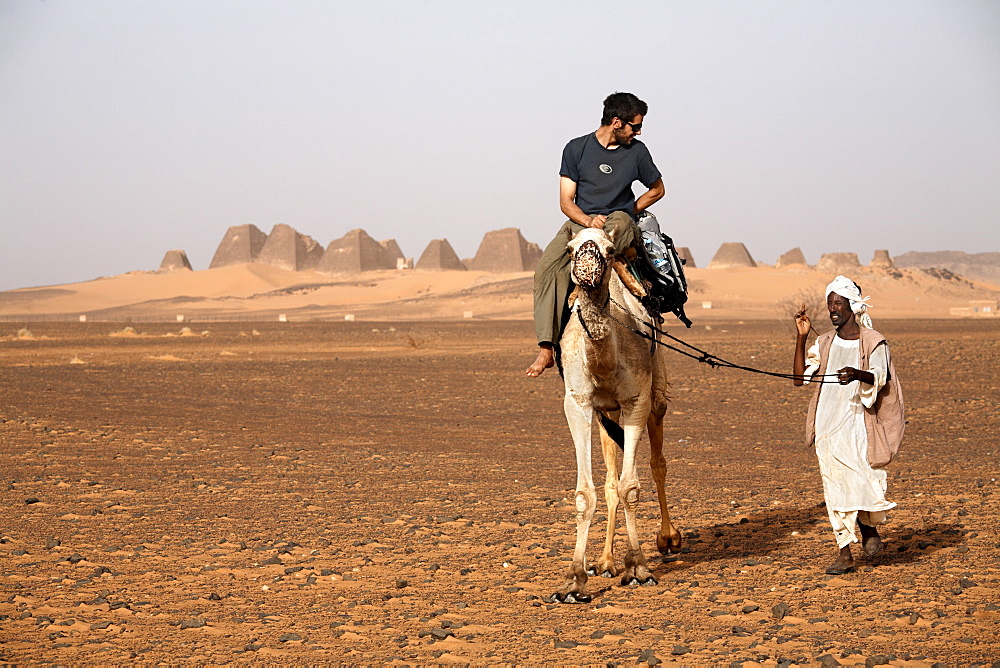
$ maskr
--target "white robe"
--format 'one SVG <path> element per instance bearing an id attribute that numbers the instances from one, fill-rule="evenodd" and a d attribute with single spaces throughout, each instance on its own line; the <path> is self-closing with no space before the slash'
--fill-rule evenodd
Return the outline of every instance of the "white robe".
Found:
<path id="1" fill-rule="evenodd" d="M 846 385 L 822 384 L 816 412 L 815 423 L 816 436 L 815 445 L 820 467 L 828 515 L 840 548 L 858 540 L 855 534 L 855 520 L 872 527 L 886 522 L 886 511 L 897 506 L 885 500 L 886 474 L 885 469 L 872 469 L 867 460 L 867 437 L 864 420 L 864 407 L 872 407 L 887 378 L 889 357 L 887 345 L 880 345 L 871 353 L 868 370 L 874 375 L 875 385 L 869 385 L 856 380 Z M 858 368 L 860 359 L 860 340 L 848 341 L 835 336 L 829 352 L 826 373 L 831 374 L 846 366 Z M 814 343 L 807 354 L 805 376 L 809 378 L 818 371 L 820 362 L 818 345 Z"/>

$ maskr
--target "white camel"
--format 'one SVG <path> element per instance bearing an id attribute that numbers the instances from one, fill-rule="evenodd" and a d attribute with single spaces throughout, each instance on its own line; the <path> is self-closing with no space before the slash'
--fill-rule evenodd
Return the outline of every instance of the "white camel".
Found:
<path id="1" fill-rule="evenodd" d="M 680 551 L 681 535 L 671 524 L 664 491 L 666 463 L 662 453 L 664 416 L 668 401 L 664 353 L 651 354 L 650 342 L 626 328 L 652 333 L 645 324 L 653 321 L 612 268 L 614 248 L 611 238 L 602 230 L 584 228 L 569 243 L 572 279 L 577 286 L 570 299 L 573 312 L 560 341 L 565 389 L 564 408 L 575 446 L 578 471 L 575 500 L 576 516 L 576 541 L 571 568 L 563 585 L 552 596 L 563 603 L 589 602 L 592 598 L 586 588 L 588 573 L 612 577 L 618 574 L 613 552 L 618 504 L 624 505 L 628 541 L 621 581 L 623 585 L 656 585 L 641 548 L 636 527 L 636 511 L 640 486 L 636 472 L 636 450 L 644 426 L 649 433 L 650 461 L 661 512 L 661 522 L 656 547 L 664 554 Z M 597 500 L 592 471 L 592 428 L 595 410 L 619 418 L 624 431 L 624 450 L 620 477 L 617 472 L 618 445 L 600 428 L 603 455 L 606 468 L 605 496 L 608 507 L 608 522 L 604 550 L 593 568 L 587 569 L 586 543 Z"/>

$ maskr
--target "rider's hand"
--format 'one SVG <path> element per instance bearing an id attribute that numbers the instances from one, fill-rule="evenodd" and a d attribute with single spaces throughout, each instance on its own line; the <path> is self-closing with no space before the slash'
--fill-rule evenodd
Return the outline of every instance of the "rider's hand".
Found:
<path id="1" fill-rule="evenodd" d="M 603 229 L 606 223 L 607 217 L 603 215 L 595 215 L 590 219 L 589 227 L 597 229 Z"/>

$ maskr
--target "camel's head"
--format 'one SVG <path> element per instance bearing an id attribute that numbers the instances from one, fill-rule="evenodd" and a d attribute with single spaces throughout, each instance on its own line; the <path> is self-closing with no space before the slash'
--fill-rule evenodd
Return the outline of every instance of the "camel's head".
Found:
<path id="1" fill-rule="evenodd" d="M 602 230 L 593 228 L 586 228 L 578 233 L 568 244 L 571 258 L 571 274 L 574 282 L 586 289 L 593 289 L 598 287 L 602 284 L 605 271 L 614 253 L 614 245 L 609 235 Z"/>

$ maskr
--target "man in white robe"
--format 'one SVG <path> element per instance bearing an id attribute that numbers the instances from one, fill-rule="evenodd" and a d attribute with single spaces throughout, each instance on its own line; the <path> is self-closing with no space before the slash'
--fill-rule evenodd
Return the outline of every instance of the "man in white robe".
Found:
<path id="1" fill-rule="evenodd" d="M 805 348 L 811 324 L 804 308 L 795 318 L 797 334 L 793 369 L 795 386 L 807 383 L 818 374 L 821 381 L 811 407 L 809 420 L 810 440 L 815 446 L 819 462 L 827 510 L 839 550 L 837 560 L 825 570 L 830 574 L 843 574 L 855 570 L 851 544 L 858 541 L 854 526 L 860 527 L 862 549 L 872 557 L 883 547 L 876 527 L 886 521 L 886 511 L 897 505 L 886 500 L 886 473 L 883 467 L 894 454 L 902 434 L 902 402 L 885 339 L 873 329 L 867 313 L 867 297 L 862 299 L 859 286 L 840 275 L 827 288 L 827 307 L 835 330 L 819 337 L 807 353 Z M 880 405 L 892 404 L 885 416 L 894 423 L 890 430 L 895 441 L 889 455 L 874 450 L 870 442 L 871 422 L 878 422 Z M 891 402 L 880 401 L 884 390 L 892 390 Z M 827 369 L 837 369 L 836 374 L 827 374 Z"/>

